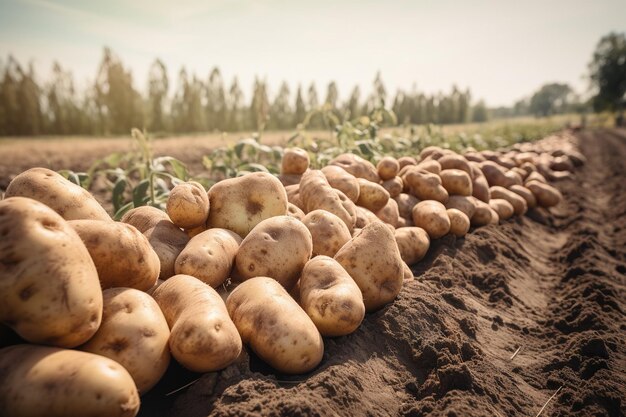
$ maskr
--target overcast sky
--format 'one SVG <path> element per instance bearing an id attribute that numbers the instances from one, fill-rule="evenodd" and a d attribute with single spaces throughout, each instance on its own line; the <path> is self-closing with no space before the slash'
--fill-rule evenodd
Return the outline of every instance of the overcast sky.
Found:
<path id="1" fill-rule="evenodd" d="M 0 0 L 0 58 L 12 54 L 22 63 L 33 60 L 40 79 L 48 77 L 54 58 L 71 70 L 80 86 L 94 79 L 104 45 L 110 46 L 132 71 L 136 87 L 145 92 L 148 68 L 157 56 L 166 62 L 173 90 L 178 70 L 183 66 L 205 79 L 211 68 L 218 65 L 228 85 L 236 74 L 248 99 L 255 75 L 267 78 L 273 95 L 283 79 L 294 89 L 299 82 L 306 86 L 315 81 L 320 98 L 324 97 L 327 83 L 334 79 L 338 84 L 341 99 L 345 99 L 355 84 L 368 93 L 376 72 L 381 71 L 388 92 L 393 93 L 399 88 L 410 89 L 415 84 L 419 90 L 427 92 L 448 91 L 454 83 L 462 88 L 469 87 L 475 99 L 484 98 L 490 106 L 509 105 L 530 93 L 547 81 L 569 82 L 579 93 L 587 89 L 585 74 L 593 49 L 601 36 L 611 31 L 626 31 L 626 1 L 608 0 L 479 1 L 323 0 L 312 1 L 196 0 L 118 0 L 96 1 L 72 0 Z"/>

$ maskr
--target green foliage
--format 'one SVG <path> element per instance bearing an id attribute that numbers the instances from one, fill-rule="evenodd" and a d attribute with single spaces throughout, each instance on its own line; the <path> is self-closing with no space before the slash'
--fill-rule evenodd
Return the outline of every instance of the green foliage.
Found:
<path id="1" fill-rule="evenodd" d="M 545 117 L 553 114 L 564 113 L 568 108 L 568 104 L 572 101 L 573 91 L 568 84 L 554 83 L 549 83 L 541 87 L 531 98 L 529 108 L 530 112 L 535 115 Z"/>
<path id="2" fill-rule="evenodd" d="M 610 33 L 602 38 L 599 42 L 594 52 L 592 60 L 589 66 L 592 85 L 597 89 L 597 93 L 592 100 L 596 111 L 605 110 L 616 111 L 623 108 L 626 102 L 626 33 Z"/>

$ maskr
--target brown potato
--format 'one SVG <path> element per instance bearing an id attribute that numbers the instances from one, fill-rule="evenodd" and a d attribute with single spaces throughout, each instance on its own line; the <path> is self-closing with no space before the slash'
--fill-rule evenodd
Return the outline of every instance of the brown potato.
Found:
<path id="1" fill-rule="evenodd" d="M 476 209 L 476 199 L 473 197 L 454 195 L 449 197 L 448 201 L 445 204 L 446 209 L 456 209 L 462 212 L 470 219 L 473 215 Z"/>
<path id="2" fill-rule="evenodd" d="M 415 158 L 408 156 L 403 156 L 399 158 L 398 159 L 399 169 L 401 169 L 406 166 L 409 165 L 417 165 L 417 161 Z"/>
<path id="3" fill-rule="evenodd" d="M 514 210 L 514 214 L 518 216 L 525 214 L 528 208 L 527 204 L 525 199 L 517 194 L 505 188 L 497 186 L 490 187 L 490 192 L 493 199 L 505 199 L 513 206 Z"/>
<path id="4" fill-rule="evenodd" d="M 158 256 L 151 246 L 149 240 L 133 226 L 125 223 L 95 220 L 74 220 L 67 222 L 78 234 L 86 247 L 96 267 L 102 289 L 114 287 L 127 287 L 145 291 L 153 287 L 160 273 L 160 261 Z"/>
<path id="5" fill-rule="evenodd" d="M 442 169 L 441 165 L 437 160 L 433 160 L 432 159 L 424 161 L 423 161 L 417 164 L 417 168 L 422 169 L 422 170 L 436 174 L 440 173 Z"/>
<path id="6" fill-rule="evenodd" d="M 318 170 L 311 170 L 304 174 L 300 186 L 300 197 L 303 203 L 303 211 L 306 213 L 318 209 L 322 209 L 331 212 L 343 220 L 350 231 L 356 223 L 356 210 L 352 213 L 346 208 L 347 204 L 340 195 L 342 194 L 345 199 L 349 201 L 341 191 L 333 189 L 328 183 L 323 173 Z"/>
<path id="7" fill-rule="evenodd" d="M 449 195 L 454 195 L 471 196 L 473 192 L 472 181 L 470 175 L 463 170 L 457 169 L 444 169 L 439 174 L 442 182 L 442 186 L 445 188 Z"/>
<path id="8" fill-rule="evenodd" d="M 382 209 L 375 213 L 378 219 L 379 219 L 385 223 L 391 225 L 394 229 L 398 226 L 399 212 L 398 205 L 395 200 L 390 198 L 387 203 Z"/>
<path id="9" fill-rule="evenodd" d="M 453 153 L 444 155 L 438 159 L 438 163 L 440 164 L 442 171 L 452 169 L 461 170 L 471 176 L 472 172 L 469 164 L 465 157 L 461 155 Z"/>
<path id="10" fill-rule="evenodd" d="M 244 343 L 248 344 L 257 355 L 275 369 L 283 373 L 294 374 L 306 373 L 314 369 L 322 360 L 324 349 L 323 338 L 307 314 L 278 282 L 269 277 L 255 277 L 237 286 L 231 293 L 225 303 Z"/>
<path id="11" fill-rule="evenodd" d="M 122 217 L 120 221 L 129 224 L 133 226 L 142 233 L 144 233 L 150 229 L 154 228 L 160 221 L 164 220 L 171 222 L 169 216 L 164 212 L 152 206 L 140 206 L 127 211 Z"/>
<path id="12" fill-rule="evenodd" d="M 423 229 L 419 227 L 403 227 L 395 230 L 395 239 L 399 249 L 402 260 L 408 265 L 412 265 L 424 258 L 430 246 L 430 239 L 427 232 Z"/>
<path id="13" fill-rule="evenodd" d="M 292 185 L 298 185 L 301 180 L 302 175 L 288 174 L 279 174 L 277 177 L 284 187 L 286 187 Z"/>
<path id="14" fill-rule="evenodd" d="M 302 221 L 302 220 L 305 216 L 305 213 L 298 207 L 294 204 L 288 202 L 287 215 L 295 218 Z"/>
<path id="15" fill-rule="evenodd" d="M 492 161 L 487 161 L 480 163 L 480 167 L 490 186 L 498 186 L 507 187 L 515 183 L 509 178 L 505 175 L 506 171 L 504 168 Z"/>
<path id="16" fill-rule="evenodd" d="M 31 168 L 15 177 L 9 184 L 6 190 L 4 198 L 19 196 L 34 199 L 53 209 L 66 220 L 87 219 L 111 221 L 110 217 L 104 209 L 88 191 L 66 179 L 54 171 L 44 168 Z"/>
<path id="17" fill-rule="evenodd" d="M 434 200 L 444 202 L 448 199 L 448 192 L 442 185 L 441 179 L 439 175 L 415 168 L 410 168 L 402 178 L 406 188 L 408 186 L 409 193 L 415 196 L 421 200 Z"/>
<path id="18" fill-rule="evenodd" d="M 285 148 L 281 163 L 281 174 L 287 174 L 300 175 L 304 173 L 309 167 L 310 161 L 309 154 L 305 150 L 300 148 L 295 147 L 293 148 Z"/>
<path id="19" fill-rule="evenodd" d="M 265 220 L 258 224 L 242 242 L 235 258 L 235 274 L 239 279 L 246 280 L 258 276 L 267 276 L 275 279 L 288 290 L 294 286 L 298 279 L 306 262 L 311 258 L 313 246 L 311 233 L 303 223 L 288 216 L 277 216 Z"/>
<path id="20" fill-rule="evenodd" d="M 446 212 L 445 206 L 440 202 L 432 200 L 428 200 L 419 202 L 413 209 L 413 221 L 415 226 L 423 228 L 433 240 L 442 237 L 448 233 L 450 229 L 450 220 Z"/>
<path id="21" fill-rule="evenodd" d="M 225 368 L 236 360 L 241 352 L 242 346 L 241 339 L 221 297 L 212 287 L 191 276 L 185 275 L 175 275 L 166 281 L 154 291 L 153 296 L 161 309 L 171 330 L 170 334 L 169 345 L 172 356 L 184 367 L 195 372 L 210 372 Z"/>
<path id="22" fill-rule="evenodd" d="M 380 183 L 380 178 L 374 165 L 370 162 L 354 154 L 348 153 L 344 153 L 331 160 L 329 164 L 339 166 L 349 173 L 358 178 L 363 178 L 375 183 Z"/>
<path id="23" fill-rule="evenodd" d="M 384 156 L 378 163 L 376 167 L 380 178 L 383 181 L 395 178 L 400 168 L 398 161 L 394 158 L 389 156 Z"/>
<path id="24" fill-rule="evenodd" d="M 393 178 L 382 182 L 382 187 L 390 194 L 390 198 L 394 198 L 401 194 L 403 190 L 404 186 L 401 177 L 397 176 Z"/>
<path id="25" fill-rule="evenodd" d="M 376 212 L 382 209 L 387 203 L 390 197 L 389 194 L 380 184 L 371 182 L 362 178 L 358 178 L 360 192 L 357 205 L 364 207 L 373 212 Z"/>
<path id="26" fill-rule="evenodd" d="M 209 189 L 208 194 L 210 202 L 210 208 L 207 224 L 208 228 L 223 228 L 234 231 L 242 237 L 246 236 L 257 224 L 266 219 L 274 216 L 285 215 L 287 211 L 287 197 L 285 189 L 278 179 L 269 173 L 261 172 L 255 172 L 236 178 L 228 179 L 218 182 Z"/>
<path id="27" fill-rule="evenodd" d="M 12 197 L 0 201 L 0 322 L 10 327 L 21 337 L 31 343 L 48 344 L 63 347 L 74 347 L 87 341 L 98 330 L 102 315 L 102 295 L 96 269 L 88 251 L 76 233 L 61 216 L 43 203 L 25 197 Z"/>
<path id="28" fill-rule="evenodd" d="M 349 173 L 339 166 L 330 165 L 320 169 L 325 176 L 330 186 L 335 189 L 342 191 L 350 200 L 356 203 L 359 197 L 360 191 L 359 184 L 356 177 Z"/>
<path id="29" fill-rule="evenodd" d="M 480 200 L 476 200 L 475 203 L 476 207 L 475 211 L 473 215 L 470 219 L 470 224 L 477 227 L 482 226 L 489 225 L 492 221 L 493 213 L 497 213 L 493 210 L 491 208 L 488 203 L 486 203 Z"/>
<path id="30" fill-rule="evenodd" d="M 286 186 L 285 188 L 288 200 L 288 204 L 290 203 L 294 205 L 300 209 L 304 211 L 304 205 L 300 196 L 300 188 L 299 184 L 295 185 Z"/>
<path id="31" fill-rule="evenodd" d="M 439 155 L 439 158 L 443 153 L 443 148 L 436 146 L 432 145 L 434 146 L 428 146 L 421 151 L 420 154 L 420 160 L 424 160 L 430 156 Z M 434 159 L 438 159 L 438 156 L 437 158 Z"/>
<path id="32" fill-rule="evenodd" d="M 489 189 L 489 185 L 487 179 L 483 176 L 477 176 L 472 182 L 472 190 L 473 188 L 472 196 L 488 204 L 489 199 L 491 198 Z"/>
<path id="33" fill-rule="evenodd" d="M 357 228 L 361 229 L 366 226 L 366 225 L 375 221 L 381 220 L 372 212 L 364 207 L 356 206 L 356 210 L 357 218 L 355 226 L 355 230 Z M 354 230 L 352 234 L 354 237 Z"/>
<path id="34" fill-rule="evenodd" d="M 412 212 L 413 208 L 420 200 L 416 197 L 410 194 L 402 193 L 393 199 L 398 203 L 399 215 L 404 218 L 412 220 Z"/>
<path id="35" fill-rule="evenodd" d="M 461 237 L 465 236 L 468 232 L 470 227 L 470 221 L 467 215 L 463 212 L 457 209 L 451 208 L 453 209 L 447 209 L 447 213 L 450 219 L 450 233 L 457 237 Z"/>
<path id="36" fill-rule="evenodd" d="M 513 185 L 508 189 L 525 199 L 527 206 L 529 209 L 533 208 L 537 206 L 537 202 L 535 197 L 533 193 L 529 189 L 524 186 L 520 185 Z"/>
<path id="37" fill-rule="evenodd" d="M 192 238 L 178 256 L 175 263 L 175 274 L 181 274 L 190 275 L 215 288 L 222 284 L 230 275 L 239 246 L 242 241 L 241 237 L 237 234 L 227 229 L 213 228 L 207 230 Z"/>
<path id="38" fill-rule="evenodd" d="M 526 183 L 526 187 L 532 192 L 536 199 L 538 205 L 542 207 L 551 207 L 557 205 L 562 199 L 562 195 L 558 189 L 547 184 L 541 182 L 537 180 L 533 180 Z"/>
<path id="39" fill-rule="evenodd" d="M 415 279 L 414 275 L 412 271 L 405 261 L 404 263 L 403 261 L 403 275 L 404 275 L 403 279 L 403 283 L 414 281 Z"/>
<path id="40" fill-rule="evenodd" d="M 377 221 L 367 225 L 354 237 L 340 249 L 335 256 L 335 260 L 339 262 L 355 281 L 361 290 L 364 300 L 366 311 L 371 312 L 379 309 L 393 300 L 401 290 L 403 279 L 402 259 L 392 231 L 381 222 Z"/>
<path id="41" fill-rule="evenodd" d="M 318 256 L 308 261 L 304 268 L 300 280 L 300 302 L 304 310 L 309 316 L 319 331 L 324 336 L 343 336 L 351 333 L 359 327 L 365 315 L 365 307 L 361 291 L 355 282 L 339 263 L 329 256 Z"/>
<path id="42" fill-rule="evenodd" d="M 496 198 L 492 198 L 489 203 L 489 205 L 498 215 L 499 219 L 506 220 L 514 215 L 514 208 L 508 200 Z"/>
<path id="43" fill-rule="evenodd" d="M 547 184 L 547 181 L 545 177 L 541 174 L 539 172 L 533 171 L 528 176 L 525 181 L 525 185 L 528 189 L 527 183 L 528 183 L 532 181 L 538 181 L 542 183 Z"/>
<path id="44" fill-rule="evenodd" d="M 166 211 L 172 222 L 179 228 L 189 229 L 201 226 L 205 224 L 208 216 L 210 206 L 208 196 L 203 186 L 199 183 L 191 181 L 178 184 L 172 189 L 168 198 L 166 205 Z"/>
<path id="45" fill-rule="evenodd" d="M 324 255 L 333 257 L 342 246 L 351 239 L 351 234 L 344 222 L 335 215 L 324 210 L 314 210 L 306 215 L 301 222 L 307 227 L 311 234 L 313 243 L 312 256 Z"/>

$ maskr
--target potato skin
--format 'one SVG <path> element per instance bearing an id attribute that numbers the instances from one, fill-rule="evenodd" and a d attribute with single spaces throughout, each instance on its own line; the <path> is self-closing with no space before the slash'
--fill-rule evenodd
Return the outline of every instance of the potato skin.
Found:
<path id="1" fill-rule="evenodd" d="M 38 201 L 22 197 L 11 197 L 0 202 L 0 268 L 0 321 L 12 328 L 17 334 L 31 343 L 48 344 L 63 347 L 75 347 L 87 341 L 96 331 L 101 323 L 102 311 L 102 296 L 96 268 L 87 250 L 77 234 L 58 213 Z"/>
<path id="2" fill-rule="evenodd" d="M 473 215 L 470 219 L 470 224 L 473 226 L 484 226 L 492 222 L 492 211 L 497 217 L 497 213 L 490 208 L 489 204 L 486 203 L 480 200 L 476 200 L 476 208 Z"/>
<path id="3" fill-rule="evenodd" d="M 447 214 L 445 206 L 438 201 L 430 200 L 425 200 L 417 204 L 413 209 L 413 221 L 415 226 L 423 228 L 427 232 L 431 239 L 436 239 L 442 237 L 448 233 L 450 229 L 450 220 Z"/>
<path id="4" fill-rule="evenodd" d="M 101 287 L 105 289 L 113 287 L 125 287 L 134 288 L 145 291 L 154 286 L 160 273 L 160 262 L 158 256 L 151 246 L 147 238 L 134 227 L 128 224 L 119 222 L 105 222 L 97 220 L 74 220 L 67 222 L 78 234 L 85 245 L 97 269 Z"/>
<path id="5" fill-rule="evenodd" d="M 423 229 L 419 227 L 403 227 L 395 230 L 395 237 L 400 253 L 402 259 L 407 265 L 412 265 L 424 258 L 430 246 L 430 239 L 427 232 Z"/>
<path id="6" fill-rule="evenodd" d="M 390 197 L 389 193 L 380 184 L 371 182 L 361 178 L 357 178 L 360 189 L 359 197 L 357 201 L 357 205 L 364 207 L 373 212 L 376 212 L 382 209 L 387 203 Z"/>
<path id="7" fill-rule="evenodd" d="M 476 209 L 475 197 L 459 196 L 454 196 L 450 196 L 448 200 L 445 204 L 446 209 L 456 209 L 462 212 L 470 219 L 473 215 Z"/>
<path id="8" fill-rule="evenodd" d="M 372 163 L 354 154 L 348 153 L 344 153 L 330 161 L 329 165 L 339 166 L 349 173 L 358 178 L 362 178 L 378 184 L 380 181 L 377 170 Z"/>
<path id="9" fill-rule="evenodd" d="M 514 208 L 509 201 L 504 199 L 494 198 L 490 200 L 489 205 L 498 215 L 499 219 L 506 220 L 514 215 Z"/>
<path id="10" fill-rule="evenodd" d="M 332 258 L 342 246 L 351 239 L 351 234 L 344 222 L 335 215 L 324 210 L 314 210 L 306 215 L 301 221 L 307 228 L 311 234 L 313 246 L 312 251 L 312 256 L 325 255 Z"/>
<path id="11" fill-rule="evenodd" d="M 469 230 L 470 226 L 470 221 L 467 215 L 463 212 L 457 209 L 451 208 L 453 209 L 447 209 L 447 213 L 450 220 L 450 233 L 457 237 L 462 237 L 466 235 Z"/>
<path id="12" fill-rule="evenodd" d="M 140 401 L 136 386 L 128 372 L 118 363 L 110 359 L 90 353 L 57 348 L 23 344 L 0 349 L 0 402 L 2 413 L 14 417 L 38 416 L 57 417 L 73 416 L 96 417 L 134 417 L 139 411 Z"/>
<path id="13" fill-rule="evenodd" d="M 175 273 L 194 276 L 212 287 L 216 288 L 224 282 L 230 275 L 239 246 L 242 240 L 240 236 L 230 230 L 217 228 L 213 228 L 205 231 L 192 238 L 178 256 L 175 263 Z"/>
<path id="14" fill-rule="evenodd" d="M 223 228 L 231 230 L 238 234 L 243 238 L 261 221 L 274 216 L 285 215 L 287 211 L 287 197 L 285 189 L 278 179 L 269 173 L 261 172 L 247 174 L 238 178 L 227 179 L 219 182 L 212 186 L 208 192 L 211 207 L 207 222 L 207 228 Z"/>
<path id="15" fill-rule="evenodd" d="M 62 216 L 65 220 L 90 219 L 106 221 L 113 221 L 104 209 L 88 191 L 66 179 L 54 171 L 44 168 L 32 168 L 15 177 L 8 186 L 5 193 L 5 198 L 19 196 L 34 199 L 48 206 Z"/>
<path id="16" fill-rule="evenodd" d="M 347 203 L 350 201 L 344 193 L 331 187 L 328 182 L 324 174 L 318 170 L 310 170 L 304 174 L 300 184 L 300 197 L 303 203 L 303 211 L 307 213 L 317 209 L 322 209 L 332 213 L 342 219 L 350 231 L 354 228 L 356 221 L 356 210 L 353 203 L 351 208 Z M 350 208 L 355 209 L 354 214 L 349 210 Z"/>
<path id="17" fill-rule="evenodd" d="M 385 181 L 381 184 L 384 189 L 390 194 L 390 198 L 394 198 L 401 194 L 404 188 L 403 182 L 401 177 L 397 176 Z"/>
<path id="18" fill-rule="evenodd" d="M 242 283 L 233 290 L 226 301 L 228 312 L 232 318 L 244 343 L 248 344 L 259 357 L 281 373 L 298 374 L 309 372 L 321 362 L 324 350 L 323 340 L 319 332 L 307 314 L 278 282 L 268 277 L 256 277 Z"/>
<path id="19" fill-rule="evenodd" d="M 361 291 L 355 282 L 337 261 L 330 257 L 321 255 L 311 259 L 304 267 L 300 281 L 300 304 L 323 336 L 343 336 L 351 333 L 358 328 L 365 315 L 365 308 Z"/>
<path id="20" fill-rule="evenodd" d="M 402 287 L 403 277 L 402 259 L 392 231 L 383 222 L 377 221 L 367 225 L 337 252 L 334 259 L 339 262 L 359 286 L 363 295 L 366 311 L 371 312 L 379 309 L 395 299 Z"/>
<path id="21" fill-rule="evenodd" d="M 299 207 L 294 204 L 289 202 L 288 204 L 287 215 L 295 218 L 301 221 L 305 218 L 305 214 Z"/>
<path id="22" fill-rule="evenodd" d="M 211 287 L 192 276 L 180 274 L 169 278 L 154 291 L 153 297 L 161 309 L 171 330 L 170 334 L 169 345 L 172 356 L 184 367 L 195 372 L 210 372 L 225 368 L 237 359 L 242 350 L 242 342 L 236 328 L 228 314 L 224 302 L 219 294 Z"/>
<path id="23" fill-rule="evenodd" d="M 295 285 L 306 262 L 311 258 L 313 246 L 311 233 L 303 223 L 288 216 L 276 216 L 260 222 L 241 243 L 235 259 L 235 270 L 234 275 L 239 279 L 246 280 L 258 276 L 268 276 L 278 281 L 288 290 Z"/>
<path id="24" fill-rule="evenodd" d="M 131 375 L 140 394 L 146 393 L 159 381 L 166 371 L 170 361 L 170 353 L 168 343 L 170 333 L 168 325 L 158 305 L 151 296 L 139 290 L 128 288 L 112 288 L 103 291 L 104 306 L 102 324 L 94 336 L 85 344 L 80 347 L 81 350 L 107 357 L 122 365 Z"/>
<path id="25" fill-rule="evenodd" d="M 297 147 L 285 149 L 282 159 L 281 164 L 281 174 L 292 175 L 301 175 L 309 168 L 310 160 L 308 153 L 303 149 Z"/>
<path id="26" fill-rule="evenodd" d="M 120 221 L 129 224 L 133 226 L 142 233 L 144 233 L 150 229 L 155 227 L 159 222 L 165 220 L 171 222 L 171 220 L 166 213 L 152 206 L 140 206 L 127 211 L 122 217 Z"/>
<path id="27" fill-rule="evenodd" d="M 467 160 L 464 156 L 454 153 L 450 153 L 443 156 L 437 160 L 441 166 L 442 171 L 453 169 L 461 170 L 465 172 L 469 175 L 471 175 L 471 169 L 469 164 Z"/>
<path id="28" fill-rule="evenodd" d="M 193 181 L 177 184 L 171 191 L 166 204 L 166 211 L 171 220 L 177 227 L 185 229 L 191 229 L 205 224 L 206 222 L 210 207 L 208 196 L 203 186 L 200 183 Z"/>
<path id="29" fill-rule="evenodd" d="M 409 168 L 402 178 L 403 182 L 409 193 L 415 196 L 421 200 L 434 200 L 444 202 L 448 199 L 449 195 L 447 191 L 442 185 L 442 181 L 438 174 L 437 174 L 420 169 L 419 166 Z"/>
<path id="30" fill-rule="evenodd" d="M 439 174 L 441 178 L 443 187 L 447 190 L 449 195 L 453 195 L 472 196 L 473 190 L 472 181 L 470 175 L 466 171 L 458 169 L 444 169 Z"/>
<path id="31" fill-rule="evenodd" d="M 397 202 L 393 199 L 389 198 L 385 206 L 380 210 L 375 213 L 375 214 L 379 219 L 395 228 L 398 227 L 399 214 L 399 210 Z"/>
<path id="32" fill-rule="evenodd" d="M 378 163 L 376 167 L 380 178 L 383 181 L 390 180 L 396 176 L 400 168 L 398 161 L 394 158 L 389 156 L 384 156 Z"/>
<path id="33" fill-rule="evenodd" d="M 398 203 L 399 215 L 404 218 L 412 220 L 412 210 L 415 205 L 421 201 L 418 198 L 410 194 L 402 193 L 393 199 Z"/>
<path id="34" fill-rule="evenodd" d="M 330 165 L 321 169 L 331 187 L 340 190 L 352 201 L 356 203 L 358 200 L 360 192 L 359 184 L 356 177 L 346 171 L 338 166 Z"/>
<path id="35" fill-rule="evenodd" d="M 526 183 L 526 187 L 532 192 L 536 199 L 538 205 L 542 207 L 551 207 L 557 205 L 562 199 L 562 195 L 559 190 L 552 186 L 537 180 L 531 180 Z"/>
<path id="36" fill-rule="evenodd" d="M 490 192 L 493 199 L 505 199 L 513 206 L 514 210 L 514 214 L 518 216 L 525 214 L 528 208 L 526 201 L 523 197 L 505 188 L 496 186 L 490 188 Z"/>

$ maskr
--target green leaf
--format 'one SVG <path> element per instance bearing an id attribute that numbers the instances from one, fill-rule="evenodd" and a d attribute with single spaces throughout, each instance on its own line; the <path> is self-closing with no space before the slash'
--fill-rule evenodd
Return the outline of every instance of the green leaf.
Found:
<path id="1" fill-rule="evenodd" d="M 237 169 L 238 171 L 259 172 L 269 172 L 269 170 L 263 165 L 255 163 L 250 163 L 239 166 Z"/>
<path id="2" fill-rule="evenodd" d="M 113 220 L 118 221 L 122 218 L 125 213 L 131 209 L 134 208 L 133 203 L 134 202 L 129 202 L 118 209 L 115 213 L 113 217 Z"/>
<path id="3" fill-rule="evenodd" d="M 119 178 L 115 183 L 112 192 L 112 201 L 114 208 L 116 212 L 123 206 L 124 202 L 124 192 L 127 186 L 127 182 L 125 178 Z"/>
<path id="4" fill-rule="evenodd" d="M 150 182 L 147 178 L 138 184 L 133 190 L 133 201 L 134 207 L 138 207 L 144 205 L 148 198 L 149 198 L 148 193 Z"/>

